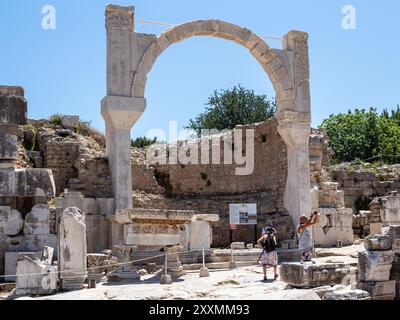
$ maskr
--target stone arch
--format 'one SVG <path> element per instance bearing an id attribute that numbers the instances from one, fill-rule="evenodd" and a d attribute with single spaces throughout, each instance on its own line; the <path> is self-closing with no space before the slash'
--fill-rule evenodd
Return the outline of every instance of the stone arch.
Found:
<path id="1" fill-rule="evenodd" d="M 107 154 L 110 164 L 116 209 L 132 208 L 132 184 L 130 138 L 130 130 L 146 109 L 145 89 L 147 76 L 159 55 L 171 45 L 194 36 L 210 36 L 233 41 L 247 48 L 260 64 L 268 75 L 276 92 L 278 131 L 286 144 L 288 152 L 287 162 L 288 170 L 284 201 L 284 205 L 296 225 L 300 215 L 311 211 L 309 159 L 309 140 L 311 117 L 311 107 L 309 77 L 308 33 L 293 30 L 284 35 L 281 49 L 270 48 L 265 41 L 249 30 L 220 20 L 202 20 L 186 23 L 170 29 L 158 37 L 151 34 L 138 33 L 134 31 L 134 7 L 125 7 L 109 5 L 106 9 L 107 51 L 107 96 L 101 101 L 101 111 L 106 124 Z"/>
<path id="2" fill-rule="evenodd" d="M 281 58 L 275 50 L 269 47 L 265 41 L 249 30 L 230 23 L 218 20 L 200 20 L 182 24 L 168 30 L 162 34 L 152 42 L 144 53 L 138 65 L 132 84 L 132 96 L 138 98 L 144 98 L 147 75 L 151 70 L 157 59 L 163 51 L 173 44 L 195 36 L 210 36 L 224 39 L 232 41 L 248 49 L 267 73 L 274 87 L 278 101 L 278 109 L 280 104 L 291 91 L 293 85 L 288 71 Z"/>

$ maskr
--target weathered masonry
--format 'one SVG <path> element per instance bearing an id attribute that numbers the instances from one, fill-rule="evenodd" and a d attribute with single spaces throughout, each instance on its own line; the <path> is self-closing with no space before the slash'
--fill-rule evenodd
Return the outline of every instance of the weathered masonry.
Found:
<path id="1" fill-rule="evenodd" d="M 310 198 L 309 142 L 311 116 L 309 78 L 308 35 L 299 31 L 291 31 L 284 36 L 282 49 L 271 49 L 265 41 L 247 29 L 223 21 L 215 20 L 193 21 L 171 28 L 159 36 L 134 32 L 134 7 L 125 7 L 109 5 L 106 9 L 107 51 L 107 95 L 102 102 L 102 114 L 106 124 L 107 154 L 111 168 L 116 209 L 132 209 L 132 187 L 130 137 L 130 130 L 146 109 L 145 89 L 147 76 L 159 55 L 171 45 L 194 36 L 210 36 L 229 40 L 246 47 L 263 68 L 272 82 L 277 98 L 277 109 L 278 131 L 287 146 L 287 154 L 288 168 L 284 200 L 284 205 L 294 221 L 297 221 L 300 214 L 307 213 L 311 211 Z"/>

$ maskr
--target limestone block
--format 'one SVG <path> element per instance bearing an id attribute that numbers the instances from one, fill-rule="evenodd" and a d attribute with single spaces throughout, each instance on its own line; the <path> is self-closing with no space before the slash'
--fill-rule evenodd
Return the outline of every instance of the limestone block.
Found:
<path id="1" fill-rule="evenodd" d="M 8 134 L 4 133 L 1 132 L 1 127 L 0 130 L 0 159 L 16 159 L 18 156 L 18 151 L 17 147 L 18 141 L 18 137 L 15 135 Z"/>
<path id="2" fill-rule="evenodd" d="M 392 263 L 394 259 L 394 253 L 391 251 L 366 251 L 358 253 L 359 273 L 359 281 L 388 281 L 390 278 L 390 271 L 392 267 Z"/>
<path id="3" fill-rule="evenodd" d="M 205 221 L 192 221 L 190 224 L 190 250 L 205 249 L 210 249 L 210 232 L 212 232 L 210 228 L 209 222 Z"/>
<path id="4" fill-rule="evenodd" d="M 0 234 L 6 235 L 9 236 L 15 236 L 19 234 L 22 229 L 23 225 L 23 219 L 22 214 L 18 211 L 14 209 L 11 209 L 11 207 L 4 206 L 0 206 Z"/>
<path id="5" fill-rule="evenodd" d="M 55 186 L 52 171 L 47 169 L 19 169 L 15 170 L 0 170 L 0 181 L 3 181 L 0 185 L 0 196 L 11 197 L 34 197 L 39 196 L 54 197 L 55 193 Z"/>
<path id="6" fill-rule="evenodd" d="M 149 246 L 162 246 L 175 245 L 179 245 L 180 241 L 180 233 L 174 234 L 163 234 L 128 234 L 126 238 L 126 245 Z"/>
<path id="7" fill-rule="evenodd" d="M 245 243 L 243 242 L 233 242 L 231 245 L 231 249 L 234 250 L 238 250 L 247 248 L 245 246 Z"/>
<path id="8" fill-rule="evenodd" d="M 337 227 L 325 228 L 317 227 L 313 227 L 314 242 L 315 246 L 326 247 L 332 247 L 336 246 L 338 240 L 340 240 L 344 246 L 352 245 L 354 240 L 354 236 L 353 229 L 351 228 Z"/>
<path id="9" fill-rule="evenodd" d="M 15 91 L 7 93 L 0 92 L 0 124 L 8 124 L 25 125 L 27 120 L 27 100 L 23 96 L 18 94 L 17 95 Z"/>
<path id="10" fill-rule="evenodd" d="M 387 299 L 393 300 L 396 296 L 396 282 L 394 279 L 393 281 L 373 282 L 360 282 L 357 284 L 357 288 L 368 292 L 373 300 L 380 299 L 378 298 L 383 296 Z"/>
<path id="11" fill-rule="evenodd" d="M 63 208 L 64 210 L 68 208 L 77 208 L 80 210 L 82 210 L 83 205 L 83 198 L 79 197 L 65 197 L 64 200 L 64 206 Z"/>
<path id="12" fill-rule="evenodd" d="M 370 234 L 380 234 L 382 233 L 382 229 L 383 225 L 382 223 L 370 223 Z"/>
<path id="13" fill-rule="evenodd" d="M 186 223 L 185 225 L 180 226 L 180 241 L 179 245 L 181 245 L 184 249 L 182 250 L 186 251 L 189 251 L 190 249 L 190 223 Z"/>
<path id="14" fill-rule="evenodd" d="M 325 286 L 319 287 L 312 289 L 312 292 L 315 292 L 322 300 L 326 293 L 334 291 L 341 290 L 345 289 L 347 287 L 344 285 L 337 285 L 333 286 Z"/>
<path id="15" fill-rule="evenodd" d="M 79 124 L 80 123 L 80 119 L 79 116 L 64 115 L 61 119 L 61 124 L 64 128 L 68 129 L 72 129 L 76 128 Z"/>
<path id="16" fill-rule="evenodd" d="M 106 216 L 113 216 L 115 213 L 115 202 L 114 198 L 111 198 L 107 199 L 107 207 Z"/>
<path id="17" fill-rule="evenodd" d="M 334 291 L 326 293 L 323 299 L 324 300 L 371 300 L 371 298 L 368 292 L 361 290 L 353 290 L 349 288 L 347 288 L 343 290 Z"/>
<path id="18" fill-rule="evenodd" d="M 399 255 L 400 253 L 400 238 L 396 238 L 398 239 L 394 239 L 392 245 L 392 251 L 397 255 Z"/>
<path id="19" fill-rule="evenodd" d="M 46 235 L 50 233 L 50 211 L 48 205 L 38 204 L 33 207 L 31 212 L 27 214 L 25 218 L 24 233 L 26 235 Z"/>
<path id="20" fill-rule="evenodd" d="M 36 252 L 31 253 L 25 252 L 6 252 L 5 255 L 5 281 L 14 282 L 16 281 L 16 276 L 18 259 L 20 254 L 34 254 L 37 259 L 41 259 L 42 254 L 41 250 Z"/>
<path id="21" fill-rule="evenodd" d="M 27 251 L 35 252 L 36 251 L 43 251 L 45 247 L 50 247 L 55 249 L 54 254 L 55 258 L 56 257 L 58 256 L 57 247 L 57 236 L 53 234 L 48 234 L 46 235 L 25 235 L 25 246 Z"/>
<path id="22" fill-rule="evenodd" d="M 324 191 L 334 190 L 336 191 L 338 189 L 339 185 L 337 182 L 321 182 L 321 189 Z"/>
<path id="23" fill-rule="evenodd" d="M 17 277 L 15 295 L 44 295 L 53 294 L 56 292 L 58 284 L 57 279 L 57 268 L 37 259 L 34 254 L 32 255 L 20 254 L 19 257 L 17 267 Z"/>
<path id="24" fill-rule="evenodd" d="M 389 235 L 393 240 L 396 239 L 400 238 L 400 225 L 389 225 L 391 226 L 382 228 L 382 233 L 385 235 Z"/>
<path id="25" fill-rule="evenodd" d="M 98 198 L 94 201 L 96 201 L 96 214 L 101 215 L 105 215 L 107 214 L 109 210 L 108 205 L 108 199 L 104 198 Z"/>
<path id="26" fill-rule="evenodd" d="M 356 281 L 357 272 L 357 268 L 352 267 L 343 263 L 328 263 L 312 264 L 290 263 L 282 263 L 280 271 L 281 280 L 294 287 L 299 288 L 304 288 L 309 287 L 314 288 L 329 285 L 346 284 L 350 284 Z"/>
<path id="27" fill-rule="evenodd" d="M 86 256 L 87 252 L 86 231 L 85 216 L 83 212 L 76 208 L 66 208 L 59 219 L 59 225 L 60 223 L 58 239 L 59 255 L 58 264 L 60 272 L 60 278 L 62 281 L 62 288 L 67 290 L 74 289 L 82 289 L 84 282 L 87 277 L 87 261 Z"/>
<path id="28" fill-rule="evenodd" d="M 87 246 L 87 251 L 90 253 L 95 253 L 100 252 L 108 248 L 109 226 L 109 222 L 104 216 L 94 215 L 87 215 L 85 219 L 86 224 Z"/>
<path id="29" fill-rule="evenodd" d="M 96 199 L 90 198 L 83 198 L 82 201 L 82 208 L 81 210 L 87 215 L 93 215 L 97 214 L 96 205 Z"/>
<path id="30" fill-rule="evenodd" d="M 382 205 L 383 209 L 382 216 L 382 221 L 383 221 L 385 225 L 391 225 L 400 224 L 400 195 L 389 195 L 391 196 L 383 197 L 382 200 Z"/>
<path id="31" fill-rule="evenodd" d="M 371 235 L 365 238 L 364 243 L 364 245 L 367 250 L 374 251 L 387 251 L 392 249 L 392 239 L 387 235 L 381 235 L 377 234 L 379 235 Z"/>
<path id="32" fill-rule="evenodd" d="M 216 222 L 220 221 L 218 220 L 220 219 L 218 214 L 196 214 L 193 218 L 193 220 L 200 221 Z"/>

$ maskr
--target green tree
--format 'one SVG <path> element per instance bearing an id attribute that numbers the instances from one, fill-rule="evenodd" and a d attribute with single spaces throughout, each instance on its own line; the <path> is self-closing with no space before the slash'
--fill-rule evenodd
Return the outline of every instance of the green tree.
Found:
<path id="1" fill-rule="evenodd" d="M 380 155 L 400 155 L 400 128 L 394 120 L 386 117 L 385 115 L 378 115 L 376 109 L 372 108 L 367 111 L 364 109 L 357 109 L 353 112 L 349 111 L 345 114 L 340 113 L 336 115 L 331 115 L 328 119 L 324 120 L 320 128 L 326 131 L 329 139 L 330 146 L 334 152 L 333 160 L 336 162 L 351 161 L 356 159 L 367 160 Z M 396 162 L 396 157 L 390 157 L 385 159 L 389 162 Z"/>
<path id="2" fill-rule="evenodd" d="M 265 95 L 256 95 L 253 90 L 249 90 L 240 85 L 227 90 L 216 90 L 208 99 L 205 112 L 198 115 L 195 119 L 191 119 L 186 129 L 190 129 L 195 131 L 199 135 L 204 128 L 210 130 L 215 129 L 220 130 L 229 129 L 233 129 L 238 125 L 246 125 L 264 121 L 274 116 L 276 106 L 275 101 L 269 101 Z"/>
<path id="3" fill-rule="evenodd" d="M 132 138 L 131 142 L 131 146 L 134 147 L 138 148 L 142 148 L 142 149 L 146 147 L 154 144 L 157 143 L 157 137 L 154 137 L 153 139 L 145 137 L 139 137 L 134 140 Z"/>
<path id="4" fill-rule="evenodd" d="M 390 112 L 386 109 L 383 110 L 382 116 L 387 119 L 391 119 L 394 120 L 400 127 L 400 105 L 397 105 L 397 107 L 395 110 L 391 110 Z"/>

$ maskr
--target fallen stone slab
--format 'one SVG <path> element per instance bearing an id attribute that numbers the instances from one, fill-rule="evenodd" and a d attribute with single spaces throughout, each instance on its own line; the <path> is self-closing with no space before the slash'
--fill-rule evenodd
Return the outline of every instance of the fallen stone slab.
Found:
<path id="1" fill-rule="evenodd" d="M 365 238 L 364 243 L 364 245 L 367 250 L 374 251 L 387 251 L 392 249 L 392 240 L 390 236 L 386 235 L 375 234 L 369 236 Z"/>
<path id="2" fill-rule="evenodd" d="M 318 287 L 311 290 L 316 293 L 317 293 L 320 298 L 323 299 L 323 298 L 326 294 L 326 293 L 339 290 L 345 289 L 347 287 L 344 285 L 337 285 L 335 286 L 328 286 Z"/>
<path id="3" fill-rule="evenodd" d="M 262 297 L 266 300 L 298 300 L 302 301 L 311 300 L 321 300 L 317 293 L 307 290 L 303 290 L 293 289 L 291 290 L 285 290 L 271 293 L 267 293 Z"/>
<path id="4" fill-rule="evenodd" d="M 331 286 L 339 284 L 347 285 L 356 282 L 357 274 L 357 268 L 344 263 L 320 263 L 312 264 L 307 263 L 303 264 L 299 263 L 282 263 L 280 270 L 280 274 L 281 280 L 293 287 L 300 288 L 312 288 L 326 286 Z"/>
<path id="5" fill-rule="evenodd" d="M 370 294 L 372 300 L 393 300 L 396 296 L 396 282 L 394 279 L 393 281 L 373 282 L 360 282 L 357 284 L 357 288 L 361 290 L 366 291 Z"/>
<path id="6" fill-rule="evenodd" d="M 368 292 L 362 290 L 358 290 L 358 289 L 354 290 L 347 288 L 346 289 L 329 292 L 324 296 L 323 300 L 371 300 L 371 298 Z"/>
<path id="7" fill-rule="evenodd" d="M 359 252 L 358 256 L 359 272 L 359 281 L 365 282 L 366 281 L 388 281 L 390 278 L 390 272 L 394 258 L 394 253 L 391 251 L 366 251 L 364 252 Z"/>
<path id="8" fill-rule="evenodd" d="M 15 295 L 19 296 L 44 295 L 54 294 L 56 292 L 58 284 L 57 279 L 57 268 L 37 259 L 34 253 L 32 254 L 20 254 L 19 256 L 17 268 L 17 277 Z"/>
<path id="9" fill-rule="evenodd" d="M 5 255 L 5 281 L 11 282 L 15 282 L 16 280 L 17 266 L 20 254 L 32 255 L 33 254 L 36 258 L 40 259 L 42 254 L 41 250 L 33 253 L 29 252 L 6 252 Z"/>

